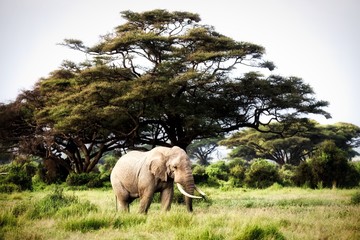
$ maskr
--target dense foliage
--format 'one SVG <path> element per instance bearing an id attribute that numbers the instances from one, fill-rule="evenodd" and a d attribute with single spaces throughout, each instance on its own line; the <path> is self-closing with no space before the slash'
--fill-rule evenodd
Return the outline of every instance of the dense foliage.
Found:
<path id="1" fill-rule="evenodd" d="M 234 134 L 220 143 L 233 149 L 229 157 L 240 157 L 249 160 L 256 158 L 263 158 L 272 160 L 281 165 L 287 164 L 298 165 L 313 155 L 313 153 L 317 150 L 319 145 L 325 141 L 333 141 L 336 146 L 340 148 L 343 152 L 345 159 L 349 160 L 353 157 L 360 154 L 355 149 L 360 146 L 360 127 L 349 123 L 338 123 L 330 125 L 321 125 L 316 122 L 312 121 L 301 125 L 295 129 L 290 129 L 282 135 L 271 133 L 262 133 L 253 129 L 247 129 Z M 281 125 L 277 124 L 277 127 L 282 127 Z"/>
<path id="2" fill-rule="evenodd" d="M 298 167 L 295 178 L 295 182 L 298 184 L 307 184 L 313 187 L 340 187 L 355 187 L 359 186 L 360 177 L 359 172 L 360 169 L 356 168 L 360 166 L 358 162 L 353 163 L 349 162 L 346 157 L 346 153 L 336 146 L 334 142 L 328 141 L 324 141 L 319 147 L 316 151 L 313 157 L 308 161 L 303 163 Z"/>
<path id="3" fill-rule="evenodd" d="M 236 41 L 215 31 L 214 27 L 200 23 L 200 17 L 196 14 L 185 12 L 169 12 L 165 10 L 155 10 L 146 12 L 138 13 L 127 11 L 122 12 L 125 23 L 115 28 L 113 32 L 102 36 L 98 45 L 87 47 L 81 40 L 67 39 L 62 44 L 86 54 L 88 61 L 80 63 L 66 62 L 58 69 L 39 81 L 33 89 L 20 94 L 14 103 L 1 105 L 0 136 L 5 136 L 0 141 L 0 146 L 16 152 L 20 151 L 38 156 L 48 162 L 43 166 L 48 167 L 49 181 L 73 172 L 80 173 L 93 171 L 104 153 L 123 148 L 134 148 L 139 146 L 176 145 L 185 149 L 193 140 L 219 136 L 246 126 L 264 132 L 275 132 L 280 133 L 286 130 L 272 128 L 271 122 L 282 122 L 287 129 L 296 119 L 301 119 L 309 113 L 330 116 L 323 109 L 329 103 L 315 99 L 313 89 L 300 78 L 264 74 L 275 68 L 274 64 L 264 59 L 265 47 L 251 43 Z M 250 67 L 257 72 L 249 71 Z"/>
<path id="4" fill-rule="evenodd" d="M 225 161 L 218 161 L 206 166 L 197 164 L 193 164 L 193 174 L 196 183 L 214 187 L 219 187 L 225 190 L 231 188 L 243 187 L 254 188 L 266 188 L 275 184 L 283 186 L 292 186 L 316 188 L 328 188 L 333 187 L 347 188 L 360 186 L 360 162 L 349 162 L 346 158 L 346 154 L 331 141 L 324 141 L 315 152 L 313 157 L 297 166 L 286 164 L 281 166 L 272 161 L 261 159 L 255 159 L 249 162 L 240 158 L 235 158 Z M 0 173 L 5 173 L 0 176 L 0 192 L 9 192 L 34 189 L 35 190 L 44 188 L 46 183 L 41 172 L 42 167 L 41 163 L 37 165 L 28 161 L 14 162 L 1 166 Z M 75 174 L 69 174 L 63 184 L 72 189 L 105 188 L 110 187 L 109 176 L 111 170 L 117 159 L 108 154 L 100 163 L 98 172 Z"/>

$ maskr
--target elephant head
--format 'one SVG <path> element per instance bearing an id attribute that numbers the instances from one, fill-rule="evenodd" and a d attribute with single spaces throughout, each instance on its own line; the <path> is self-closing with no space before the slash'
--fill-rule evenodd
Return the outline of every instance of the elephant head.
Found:
<path id="1" fill-rule="evenodd" d="M 203 198 L 194 195 L 194 190 L 197 190 L 204 198 L 206 194 L 196 187 L 192 173 L 191 164 L 190 160 L 188 156 L 184 150 L 176 146 L 171 148 L 159 147 L 156 148 L 155 155 L 152 156 L 152 160 L 149 166 L 150 170 L 153 174 L 164 182 L 173 181 L 177 186 L 179 190 L 185 197 L 185 201 L 188 211 L 192 211 L 192 198 Z"/>

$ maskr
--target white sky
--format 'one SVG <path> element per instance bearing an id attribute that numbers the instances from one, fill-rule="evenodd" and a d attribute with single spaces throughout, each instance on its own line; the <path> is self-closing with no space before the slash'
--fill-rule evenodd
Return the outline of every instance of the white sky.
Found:
<path id="1" fill-rule="evenodd" d="M 18 0 L 0 0 L 0 102 L 7 102 L 14 99 L 21 90 L 31 88 L 38 79 L 59 67 L 63 60 L 79 61 L 85 58 L 82 54 L 58 45 L 64 38 L 73 38 L 83 40 L 88 46 L 96 43 L 101 35 L 105 34 L 124 22 L 119 13 L 124 10 L 145 11 L 159 8 L 174 11 L 186 11 L 198 13 L 202 19 L 202 23 L 214 26 L 217 31 L 238 41 L 247 41 L 264 46 L 267 52 L 266 59 L 273 61 L 277 67 L 275 74 L 300 77 L 312 86 L 318 99 L 330 101 L 330 107 L 326 109 L 334 116 L 330 121 L 322 117 L 315 118 L 322 123 L 347 122 L 360 126 L 359 96 L 360 84 L 359 77 L 360 62 L 360 1 L 356 0 L 224 0 L 191 1 L 187 0 L 176 1 L 166 0 Z"/>

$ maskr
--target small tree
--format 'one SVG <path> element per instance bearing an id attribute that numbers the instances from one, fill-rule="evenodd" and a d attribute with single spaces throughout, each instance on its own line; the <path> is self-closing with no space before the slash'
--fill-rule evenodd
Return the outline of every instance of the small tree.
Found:
<path id="1" fill-rule="evenodd" d="M 293 180 L 296 186 L 301 186 L 314 188 L 316 186 L 314 183 L 312 170 L 310 164 L 307 162 L 303 162 L 298 166 L 296 166 L 294 173 Z"/>
<path id="2" fill-rule="evenodd" d="M 207 166 L 211 162 L 209 161 L 213 159 L 212 158 L 211 154 L 215 151 L 217 146 L 218 146 L 218 141 L 221 139 L 215 138 L 210 138 L 208 139 L 196 140 L 191 144 L 187 147 L 187 152 L 191 158 L 196 158 L 198 163 L 198 164 Z"/>
<path id="3" fill-rule="evenodd" d="M 269 161 L 262 159 L 257 160 L 253 161 L 249 168 L 246 172 L 245 182 L 249 187 L 262 188 L 266 188 L 279 181 L 279 177 L 278 170 L 277 166 L 273 163 L 267 162 Z"/>
<path id="4" fill-rule="evenodd" d="M 230 179 L 235 187 L 238 187 L 243 186 L 245 178 L 245 173 L 248 166 L 248 163 L 244 160 L 240 158 L 234 158 L 228 163 L 229 169 L 229 173 Z"/>
<path id="5" fill-rule="evenodd" d="M 206 170 L 205 166 L 197 164 L 193 165 L 192 173 L 194 177 L 194 181 L 197 183 L 203 183 L 207 182 L 209 176 L 208 175 L 206 172 Z"/>
<path id="6" fill-rule="evenodd" d="M 32 177 L 35 175 L 36 171 L 36 167 L 33 162 L 30 161 L 22 156 L 20 156 L 12 162 L 2 167 L 2 171 L 6 173 L 5 177 L 4 178 L 0 184 L 7 185 L 5 184 L 9 184 L 16 185 L 17 186 L 19 190 L 31 190 L 33 186 L 32 185 Z"/>
<path id="7" fill-rule="evenodd" d="M 320 145 L 313 158 L 309 162 L 311 167 L 315 183 L 320 184 L 325 187 L 329 187 L 344 186 L 347 173 L 348 173 L 349 167 L 346 153 L 337 147 L 334 142 L 330 141 L 325 141 Z"/>
<path id="8" fill-rule="evenodd" d="M 215 179 L 226 181 L 229 179 L 229 168 L 227 164 L 223 161 L 219 161 L 206 167 L 206 173 L 211 177 Z"/>

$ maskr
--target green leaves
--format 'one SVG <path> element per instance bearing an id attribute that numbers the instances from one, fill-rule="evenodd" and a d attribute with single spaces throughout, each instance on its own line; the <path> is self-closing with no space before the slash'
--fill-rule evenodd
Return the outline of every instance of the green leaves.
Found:
<path id="1" fill-rule="evenodd" d="M 43 156 L 51 154 L 55 157 L 66 154 L 72 166 L 77 163 L 75 171 L 87 171 L 94 166 L 104 152 L 120 147 L 131 147 L 142 144 L 159 145 L 175 145 L 185 148 L 195 139 L 214 137 L 245 127 L 249 127 L 262 131 L 283 131 L 270 127 L 272 122 L 284 122 L 289 125 L 299 118 L 310 113 L 329 115 L 322 109 L 329 103 L 315 100 L 313 89 L 299 78 L 276 76 L 264 76 L 256 72 L 259 68 L 274 69 L 275 65 L 264 58 L 265 49 L 261 45 L 238 41 L 216 32 L 214 27 L 200 23 L 200 17 L 193 13 L 158 9 L 139 13 L 128 11 L 122 12 L 125 23 L 115 28 L 113 32 L 102 36 L 98 44 L 88 47 L 79 39 L 65 39 L 63 45 L 87 54 L 87 61 L 79 64 L 67 61 L 47 78 L 41 79 L 34 90 L 37 98 L 32 100 L 37 136 L 45 142 L 41 147 Z M 241 66 L 254 67 L 254 72 L 241 72 Z"/>
<path id="2" fill-rule="evenodd" d="M 344 123 L 339 123 L 331 125 L 321 125 L 315 122 L 302 122 L 300 121 L 289 126 L 284 126 L 284 124 L 271 124 L 270 128 L 274 131 L 278 131 L 282 128 L 282 135 L 269 132 L 259 132 L 253 129 L 248 129 L 234 134 L 229 138 L 220 142 L 227 147 L 235 147 L 232 157 L 241 157 L 248 159 L 259 157 L 273 160 L 281 165 L 287 163 L 297 165 L 309 157 L 317 149 L 319 144 L 325 141 L 333 141 L 341 150 L 345 152 L 347 158 L 349 159 L 359 154 L 353 149 L 359 146 L 360 128 L 352 124 Z"/>
<path id="3" fill-rule="evenodd" d="M 149 11 L 141 13 L 137 13 L 130 11 L 124 11 L 120 13 L 122 13 L 122 17 L 126 19 L 130 22 L 137 25 L 144 26 L 148 25 L 152 25 L 158 28 L 163 25 L 171 23 L 175 24 L 176 23 L 181 23 L 185 22 L 186 24 L 190 24 L 194 22 L 199 22 L 200 18 L 198 14 L 191 13 L 187 12 L 176 11 L 171 13 L 165 10 L 157 9 L 158 10 Z"/>

